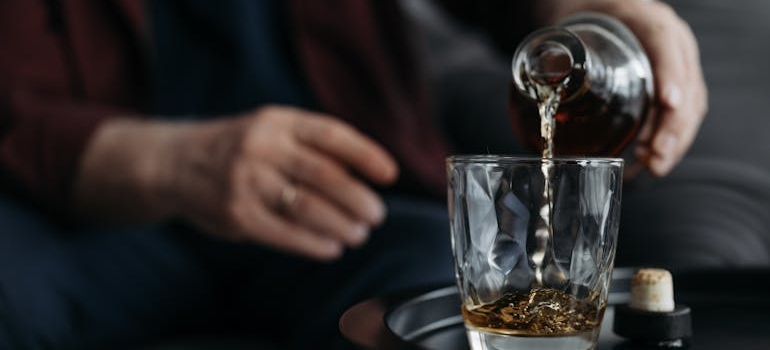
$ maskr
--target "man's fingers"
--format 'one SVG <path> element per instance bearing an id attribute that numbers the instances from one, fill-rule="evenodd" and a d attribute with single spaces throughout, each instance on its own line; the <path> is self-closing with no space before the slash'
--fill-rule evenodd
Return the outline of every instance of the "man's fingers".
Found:
<path id="1" fill-rule="evenodd" d="M 299 145 L 290 156 L 285 158 L 281 167 L 283 172 L 294 181 L 313 190 L 349 214 L 353 218 L 370 225 L 377 225 L 385 218 L 385 207 L 377 194 L 366 186 L 360 181 L 354 178 L 336 161 L 308 147 Z"/>
<path id="2" fill-rule="evenodd" d="M 683 79 L 679 82 L 664 83 L 664 88 L 661 98 L 660 122 L 651 143 L 653 154 L 649 162 L 650 171 L 658 175 L 666 175 L 679 162 L 693 143 L 705 112 L 706 98 L 706 90 L 699 64 L 699 55 L 696 42 L 689 28 L 682 20 L 676 20 L 677 27 L 672 37 L 678 38 L 679 45 L 675 47 L 678 51 L 678 55 L 668 55 L 674 57 L 679 57 L 681 74 L 673 77 L 661 76 L 661 80 L 665 82 L 669 79 Z M 672 91 L 671 86 L 677 87 Z"/>
<path id="3" fill-rule="evenodd" d="M 292 203 L 286 203 L 281 209 L 281 214 L 296 223 L 315 233 L 340 242 L 352 247 L 357 247 L 364 243 L 368 236 L 369 225 L 352 219 L 333 204 L 310 189 L 297 187 L 290 190 L 296 193 Z"/>
<path id="4" fill-rule="evenodd" d="M 266 244 L 283 251 L 292 252 L 312 258 L 322 260 L 329 260 L 339 257 L 343 251 L 342 245 L 338 240 L 317 234 L 300 225 L 288 221 L 280 216 L 274 214 L 270 209 L 263 206 L 257 202 L 253 202 L 252 205 L 245 205 L 239 208 L 236 214 L 242 236 L 246 238 Z M 259 237 L 254 236 L 254 232 L 261 232 Z"/>
<path id="5" fill-rule="evenodd" d="M 384 184 L 395 180 L 398 170 L 394 161 L 385 150 L 368 138 L 343 122 L 319 114 L 282 106 L 266 106 L 240 118 L 202 124 L 195 136 L 202 142 L 193 142 L 185 164 L 186 176 L 178 178 L 197 185 L 202 189 L 191 188 L 191 194 L 185 193 L 189 207 L 184 209 L 183 215 L 211 233 L 241 241 L 247 240 L 311 258 L 327 260 L 339 257 L 347 246 L 355 247 L 366 241 L 369 228 L 385 219 L 384 205 L 377 194 L 367 186 L 365 179 L 356 178 L 352 172 L 357 172 L 368 180 Z"/>
<path id="6" fill-rule="evenodd" d="M 293 183 L 279 173 L 265 170 L 256 170 L 253 182 L 257 192 L 261 192 L 261 197 L 267 197 L 262 200 L 263 203 L 272 203 L 274 214 L 281 216 L 313 233 L 327 237 L 353 247 L 358 246 L 366 240 L 369 226 L 352 218 L 337 206 L 329 201 L 314 190 L 299 183 Z"/>
<path id="7" fill-rule="evenodd" d="M 311 258 L 322 260 L 330 260 L 339 257 L 343 252 L 342 244 L 338 240 L 317 234 L 300 225 L 286 221 L 280 217 L 267 214 L 267 212 L 256 208 L 256 212 L 251 220 L 246 223 L 247 227 L 263 230 L 277 235 L 267 235 L 267 242 L 282 250 L 292 251 Z"/>
<path id="8" fill-rule="evenodd" d="M 693 94 L 693 107 L 697 115 L 700 116 L 701 122 L 708 110 L 708 90 L 701 64 L 700 51 L 696 38 L 694 34 L 687 23 L 680 19 L 680 25 L 686 29 L 680 33 L 683 37 L 683 46 L 682 44 L 683 55 L 687 56 L 686 63 L 687 73 L 690 78 L 689 81 L 693 82 L 690 90 Z"/>
<path id="9" fill-rule="evenodd" d="M 353 169 L 372 181 L 382 184 L 386 184 L 395 180 L 398 170 L 395 160 L 380 146 L 345 123 L 323 115 L 313 115 L 313 117 L 297 119 L 298 123 L 295 124 L 295 131 L 298 138 L 301 142 L 320 151 L 344 165 Z"/>
<path id="10" fill-rule="evenodd" d="M 282 250 L 295 252 L 312 258 L 325 260 L 335 258 L 341 255 L 343 243 L 340 238 L 329 235 L 320 234 L 316 228 L 294 220 L 308 209 L 318 210 L 318 208 L 308 208 L 308 194 L 302 190 L 294 187 L 278 173 L 264 168 L 259 168 L 252 172 L 247 186 L 249 194 L 242 196 L 240 200 L 233 203 L 230 209 L 230 215 L 236 224 L 235 230 L 242 239 L 258 241 Z"/>
<path id="11" fill-rule="evenodd" d="M 620 8 L 621 19 L 629 26 L 639 39 L 646 50 L 652 66 L 655 79 L 656 99 L 656 115 L 646 125 L 639 138 L 640 142 L 636 152 L 640 160 L 647 163 L 651 172 L 657 175 L 665 175 L 677 164 L 689 148 L 699 128 L 703 113 L 702 107 L 705 103 L 705 85 L 701 76 L 700 60 L 695 39 L 689 27 L 675 12 L 670 6 L 660 2 L 630 2 L 629 6 Z M 646 15 L 639 15 L 638 11 L 644 11 Z M 649 20 L 638 20 L 643 17 Z"/>

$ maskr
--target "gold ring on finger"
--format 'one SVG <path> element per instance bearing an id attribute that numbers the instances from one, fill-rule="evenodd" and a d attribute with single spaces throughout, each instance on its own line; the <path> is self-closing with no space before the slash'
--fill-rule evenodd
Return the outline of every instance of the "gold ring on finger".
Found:
<path id="1" fill-rule="evenodd" d="M 294 186 L 289 184 L 284 187 L 281 192 L 279 205 L 279 209 L 284 212 L 288 211 L 293 208 L 297 200 L 298 194 L 297 188 Z"/>

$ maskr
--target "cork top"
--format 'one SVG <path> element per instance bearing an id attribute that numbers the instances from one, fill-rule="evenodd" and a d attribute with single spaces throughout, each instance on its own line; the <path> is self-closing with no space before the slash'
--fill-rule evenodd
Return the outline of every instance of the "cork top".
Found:
<path id="1" fill-rule="evenodd" d="M 667 270 L 658 268 L 644 268 L 636 271 L 635 275 L 633 277 L 631 282 L 632 286 L 637 285 L 650 285 L 664 283 L 672 283 L 672 277 L 671 273 Z"/>
<path id="2" fill-rule="evenodd" d="M 672 276 L 670 272 L 664 269 L 652 268 L 644 268 L 636 271 L 631 282 L 631 298 L 630 307 L 639 310 L 654 312 L 668 312 L 673 311 L 675 307 L 674 298 Z"/>

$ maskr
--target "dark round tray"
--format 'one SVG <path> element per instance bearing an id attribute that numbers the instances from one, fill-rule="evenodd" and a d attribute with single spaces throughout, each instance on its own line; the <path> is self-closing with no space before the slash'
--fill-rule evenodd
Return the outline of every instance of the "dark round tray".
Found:
<path id="1" fill-rule="evenodd" d="M 770 270 L 753 270 L 735 270 L 674 272 L 676 303 L 688 305 L 692 310 L 693 336 L 690 340 L 690 349 L 758 349 L 770 350 Z M 421 349 L 464 350 L 468 348 L 457 289 L 454 285 L 423 287 L 370 299 L 354 305 L 341 316 L 340 329 L 345 338 L 353 344 L 365 349 Z M 644 349 L 648 347 L 628 341 L 613 333 L 614 305 L 626 303 L 629 297 L 630 278 L 635 270 L 630 268 L 619 268 L 614 271 L 608 308 L 603 323 L 600 337 L 599 350 Z"/>

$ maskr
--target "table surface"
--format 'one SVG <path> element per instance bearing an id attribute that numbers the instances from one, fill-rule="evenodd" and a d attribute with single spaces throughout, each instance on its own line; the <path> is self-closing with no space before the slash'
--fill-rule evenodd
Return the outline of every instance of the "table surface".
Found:
<path id="1" fill-rule="evenodd" d="M 675 296 L 677 303 L 689 306 L 692 310 L 693 333 L 689 348 L 694 350 L 753 349 L 770 350 L 770 269 L 743 269 L 735 270 L 674 272 Z M 343 314 L 340 320 L 340 329 L 347 340 L 361 348 L 376 349 L 422 349 L 463 350 L 468 349 L 456 288 L 445 286 L 426 286 L 366 300 L 353 306 Z M 627 302 L 631 276 L 635 268 L 619 268 L 614 272 L 608 308 L 603 321 L 598 350 L 629 350 L 650 348 L 626 340 L 611 332 L 615 305 Z"/>

